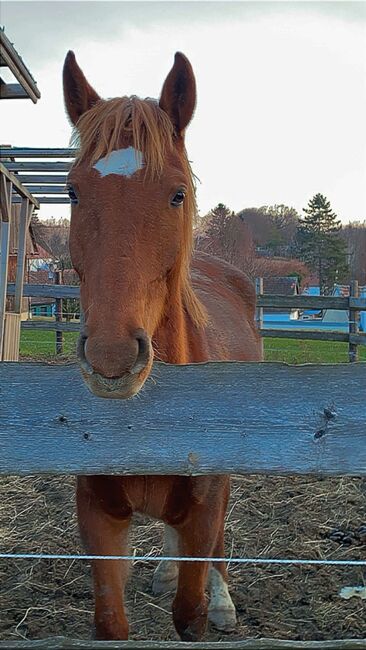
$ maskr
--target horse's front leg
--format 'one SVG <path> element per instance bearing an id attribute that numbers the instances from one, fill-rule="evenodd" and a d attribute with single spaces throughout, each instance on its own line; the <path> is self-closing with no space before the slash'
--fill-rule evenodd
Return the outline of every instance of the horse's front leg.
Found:
<path id="1" fill-rule="evenodd" d="M 80 477 L 77 484 L 77 504 L 79 527 L 83 543 L 88 554 L 97 555 L 128 555 L 128 530 L 130 522 L 130 514 L 127 507 L 125 517 L 121 508 L 121 516 L 115 516 L 109 512 L 101 494 L 100 487 L 104 477 Z M 92 560 L 95 602 L 95 638 L 101 640 L 127 640 L 129 627 L 124 608 L 124 590 L 128 574 L 128 562 L 119 560 Z M 93 485 L 94 480 L 98 489 L 94 490 Z"/>

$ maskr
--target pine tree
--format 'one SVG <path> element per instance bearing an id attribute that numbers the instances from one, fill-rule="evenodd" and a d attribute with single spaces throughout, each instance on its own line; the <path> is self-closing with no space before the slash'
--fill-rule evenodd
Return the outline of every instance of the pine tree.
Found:
<path id="1" fill-rule="evenodd" d="M 306 216 L 300 220 L 297 235 L 297 253 L 319 277 L 320 294 L 329 293 L 335 282 L 341 282 L 347 272 L 346 251 L 346 244 L 339 234 L 342 226 L 336 215 L 332 210 L 329 202 L 322 194 L 318 193 L 308 202 L 308 207 L 303 209 Z"/>

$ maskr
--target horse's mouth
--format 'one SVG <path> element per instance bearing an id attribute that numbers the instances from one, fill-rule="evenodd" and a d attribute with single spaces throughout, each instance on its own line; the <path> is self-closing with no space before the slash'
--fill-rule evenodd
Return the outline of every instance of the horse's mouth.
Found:
<path id="1" fill-rule="evenodd" d="M 119 399 L 123 400 L 128 399 L 139 393 L 145 382 L 149 374 L 149 369 L 145 369 L 137 375 L 132 375 L 128 373 L 122 377 L 114 378 L 107 378 L 97 373 L 88 374 L 81 366 L 81 371 L 85 384 L 92 394 L 98 397 L 110 399 Z"/>

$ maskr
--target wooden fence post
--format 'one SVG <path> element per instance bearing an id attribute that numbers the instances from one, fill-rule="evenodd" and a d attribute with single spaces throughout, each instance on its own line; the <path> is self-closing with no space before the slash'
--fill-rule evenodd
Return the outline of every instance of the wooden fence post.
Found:
<path id="1" fill-rule="evenodd" d="M 256 316 L 257 326 L 259 331 L 261 335 L 261 350 L 262 358 L 264 358 L 264 345 L 263 338 L 261 333 L 263 328 L 263 307 L 257 307 L 256 312 Z M 263 277 L 261 277 L 256 279 L 256 292 L 257 296 L 263 294 L 263 288 L 264 284 L 263 281 Z"/>
<path id="2" fill-rule="evenodd" d="M 56 330 L 56 354 L 63 354 L 63 332 Z M 62 322 L 63 302 L 61 298 L 56 298 L 56 312 L 55 316 L 56 318 L 56 322 Z M 61 271 L 57 270 L 54 275 L 55 280 L 55 284 L 58 285 L 62 284 Z"/>
<path id="3" fill-rule="evenodd" d="M 349 349 L 348 353 L 349 357 L 349 362 L 358 362 L 358 347 L 357 343 L 351 342 L 351 336 L 359 333 L 359 310 L 350 308 L 349 311 Z M 352 280 L 350 284 L 350 298 L 359 298 L 359 289 L 358 280 Z"/>
<path id="4" fill-rule="evenodd" d="M 11 212 L 11 197 L 12 185 L 5 176 L 1 172 L 0 177 L 1 186 L 0 189 L 1 225 L 0 240 L 0 362 L 2 359 L 4 334 L 5 328 L 5 318 L 6 302 L 7 288 L 8 268 L 9 250 L 10 234 Z"/>

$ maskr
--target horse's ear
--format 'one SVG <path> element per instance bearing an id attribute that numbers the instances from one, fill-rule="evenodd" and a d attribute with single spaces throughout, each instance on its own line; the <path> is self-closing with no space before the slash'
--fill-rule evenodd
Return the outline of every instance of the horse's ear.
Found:
<path id="1" fill-rule="evenodd" d="M 66 57 L 63 69 L 63 79 L 64 97 L 66 109 L 71 122 L 75 125 L 82 114 L 91 108 L 96 102 L 100 100 L 99 96 L 87 81 L 83 73 L 77 64 L 75 56 L 73 52 L 69 51 Z"/>
<path id="2" fill-rule="evenodd" d="M 191 64 L 185 56 L 178 51 L 175 55 L 174 64 L 164 83 L 159 103 L 160 107 L 170 116 L 177 134 L 182 134 L 185 129 L 192 118 L 196 102 L 196 86 L 195 79 Z"/>

